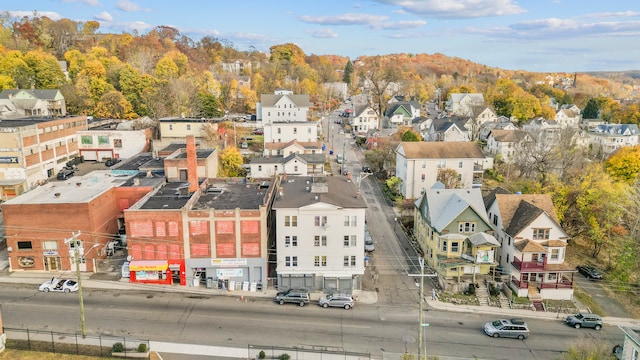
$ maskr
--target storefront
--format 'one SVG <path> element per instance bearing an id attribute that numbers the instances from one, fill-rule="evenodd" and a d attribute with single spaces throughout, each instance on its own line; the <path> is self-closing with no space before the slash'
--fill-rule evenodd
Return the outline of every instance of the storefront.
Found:
<path id="1" fill-rule="evenodd" d="M 168 285 L 177 284 L 184 285 L 186 284 L 186 280 L 184 268 L 184 261 L 158 260 L 141 260 L 137 261 L 131 261 L 129 265 L 130 282 L 154 284 L 164 284 Z"/>
<path id="2" fill-rule="evenodd" d="M 263 290 L 266 277 L 266 260 L 263 258 L 219 258 L 215 259 L 191 259 L 187 260 L 187 282 L 189 286 L 199 287 L 200 286 L 214 289 L 229 290 L 259 291 Z"/>

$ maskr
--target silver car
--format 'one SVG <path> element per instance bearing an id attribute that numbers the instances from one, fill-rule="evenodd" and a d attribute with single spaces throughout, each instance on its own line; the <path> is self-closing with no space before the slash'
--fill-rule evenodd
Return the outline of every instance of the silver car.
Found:
<path id="1" fill-rule="evenodd" d="M 343 308 L 347 310 L 353 307 L 354 301 L 352 297 L 347 295 L 326 295 L 319 299 L 318 305 L 324 308 L 333 307 L 339 307 Z"/>
<path id="2" fill-rule="evenodd" d="M 522 340 L 529 336 L 529 330 L 526 324 L 523 320 L 519 319 L 499 319 L 492 322 L 489 322 L 485 324 L 483 329 L 486 334 L 495 338 L 501 337 L 505 337 L 516 338 Z"/>

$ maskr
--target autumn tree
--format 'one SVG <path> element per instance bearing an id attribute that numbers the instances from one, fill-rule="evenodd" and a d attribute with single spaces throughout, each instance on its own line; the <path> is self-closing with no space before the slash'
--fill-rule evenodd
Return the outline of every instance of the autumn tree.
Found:
<path id="1" fill-rule="evenodd" d="M 445 188 L 450 189 L 459 189 L 463 187 L 463 183 L 458 172 L 456 170 L 447 168 L 437 168 L 437 181 L 438 181 L 445 185 Z"/>
<path id="2" fill-rule="evenodd" d="M 610 248 L 624 231 L 620 221 L 624 213 L 623 209 L 629 205 L 629 199 L 626 195 L 629 187 L 626 183 L 616 182 L 604 172 L 603 167 L 599 164 L 593 164 L 586 168 L 580 182 L 575 198 L 575 210 L 573 226 L 576 232 L 591 242 L 592 249 L 591 256 L 595 258 L 605 249 Z"/>
<path id="3" fill-rule="evenodd" d="M 407 129 L 403 134 L 402 137 L 402 141 L 405 142 L 416 142 L 421 141 L 421 136 L 412 130 L 411 129 Z"/>
<path id="4" fill-rule="evenodd" d="M 242 156 L 239 150 L 234 146 L 228 146 L 221 151 L 219 158 L 219 168 L 218 177 L 236 177 L 241 176 L 243 171 L 242 167 L 243 161 Z"/>
<path id="5" fill-rule="evenodd" d="M 93 110 L 93 114 L 98 117 L 104 118 L 121 119 L 133 119 L 137 117 L 137 114 L 133 111 L 133 107 L 129 102 L 119 91 L 111 90 L 101 96 L 99 100 L 96 104 Z"/>
<path id="6" fill-rule="evenodd" d="M 360 85 L 369 89 L 372 97 L 372 102 L 371 106 L 376 112 L 378 116 L 382 116 L 384 114 L 385 106 L 392 95 L 388 92 L 390 84 L 397 80 L 397 74 L 394 66 L 387 61 L 383 56 L 368 57 L 366 61 L 367 66 L 359 74 Z"/>
<path id="7" fill-rule="evenodd" d="M 640 144 L 632 147 L 622 147 L 605 161 L 605 167 L 609 175 L 617 181 L 621 181 L 629 184 L 633 184 L 637 182 L 640 174 Z"/>

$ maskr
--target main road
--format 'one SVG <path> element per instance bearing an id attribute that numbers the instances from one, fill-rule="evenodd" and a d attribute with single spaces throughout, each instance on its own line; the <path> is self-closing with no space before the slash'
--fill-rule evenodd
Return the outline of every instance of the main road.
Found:
<path id="1" fill-rule="evenodd" d="M 313 304 L 303 307 L 274 304 L 269 298 L 252 298 L 243 302 L 234 297 L 133 291 L 85 290 L 84 302 L 88 335 L 98 334 L 192 344 L 227 346 L 245 348 L 250 344 L 324 348 L 369 353 L 380 359 L 383 353 L 400 354 L 406 351 L 415 353 L 416 345 L 417 305 L 409 303 L 402 305 L 368 305 L 360 304 L 351 310 L 321 308 Z M 491 359 L 555 359 L 572 344 L 601 341 L 607 348 L 618 342 L 620 337 L 617 327 L 606 327 L 600 331 L 570 328 L 560 321 L 527 320 L 532 334 L 527 340 L 501 339 L 490 338 L 483 333 L 482 325 L 495 317 L 490 315 L 449 313 L 431 310 L 424 313 L 430 325 L 426 330 L 427 353 L 431 355 Z M 4 284 L 0 297 L 4 327 L 79 333 L 79 314 L 77 296 L 73 294 L 38 292 L 33 286 Z"/>

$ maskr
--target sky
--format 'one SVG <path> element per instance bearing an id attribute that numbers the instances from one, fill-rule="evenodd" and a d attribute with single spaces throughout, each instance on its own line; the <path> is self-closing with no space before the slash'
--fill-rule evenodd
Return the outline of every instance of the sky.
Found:
<path id="1" fill-rule="evenodd" d="M 0 0 L 0 11 L 9 11 L 12 16 L 30 16 L 35 11 L 54 20 L 65 18 L 82 22 L 93 20 L 100 21 L 100 33 L 117 33 L 137 31 L 142 34 L 160 25 L 172 26 L 196 41 L 207 35 L 226 40 L 242 51 L 253 49 L 268 52 L 271 46 L 287 43 L 296 43 L 306 54 L 347 56 L 353 60 L 362 55 L 437 53 L 462 58 L 492 67 L 539 72 L 572 72 L 640 70 L 640 1 L 636 0 L 326 0 L 22 0 Z"/>

